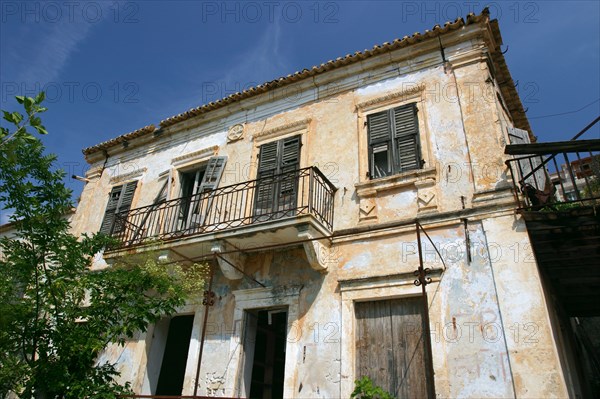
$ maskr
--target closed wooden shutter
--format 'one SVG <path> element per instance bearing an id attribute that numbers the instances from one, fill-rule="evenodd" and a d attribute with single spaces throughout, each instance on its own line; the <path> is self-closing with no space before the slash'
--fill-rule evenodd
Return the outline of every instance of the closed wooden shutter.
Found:
<path id="1" fill-rule="evenodd" d="M 115 220 L 115 214 L 129 210 L 134 196 L 137 185 L 137 181 L 132 181 L 119 186 L 113 187 L 110 194 L 103 221 L 101 225 L 100 232 L 109 235 L 123 230 L 124 226 L 122 222 L 117 223 Z"/>
<path id="2" fill-rule="evenodd" d="M 295 209 L 297 194 L 297 173 L 294 172 L 299 168 L 301 143 L 300 136 L 296 136 L 265 144 L 260 147 L 258 173 L 258 180 L 256 188 L 254 211 L 256 215 L 268 214 L 280 210 L 290 210 Z"/>
<path id="3" fill-rule="evenodd" d="M 423 297 L 418 297 L 396 299 L 355 303 L 356 329 L 356 363 L 355 380 L 367 375 L 376 384 L 397 398 L 430 398 L 434 397 L 433 379 L 429 371 L 430 357 L 428 351 L 428 333 L 423 331 Z"/>
<path id="4" fill-rule="evenodd" d="M 278 210 L 288 210 L 295 209 L 296 205 L 298 177 L 296 171 L 299 165 L 300 147 L 300 136 L 295 136 L 281 141 L 281 160 L 279 173 L 284 174 L 280 180 L 280 183 L 277 188 L 277 202 Z"/>
<path id="5" fill-rule="evenodd" d="M 393 110 L 394 130 L 394 135 L 396 143 L 396 148 L 397 154 L 396 159 L 398 172 L 420 168 L 420 152 L 418 136 L 418 124 L 415 104 L 409 104 L 404 106 L 398 107 Z"/>
<path id="6" fill-rule="evenodd" d="M 255 198 L 255 214 L 258 215 L 264 214 L 272 212 L 275 196 L 275 185 L 272 177 L 277 173 L 278 159 L 278 142 L 273 142 L 262 145 L 260 148 L 258 171 Z"/>
<path id="7" fill-rule="evenodd" d="M 277 169 L 278 163 L 278 142 L 276 141 L 265 144 L 260 146 L 259 160 L 259 164 L 258 169 L 259 175 L 270 172 L 275 173 Z"/>

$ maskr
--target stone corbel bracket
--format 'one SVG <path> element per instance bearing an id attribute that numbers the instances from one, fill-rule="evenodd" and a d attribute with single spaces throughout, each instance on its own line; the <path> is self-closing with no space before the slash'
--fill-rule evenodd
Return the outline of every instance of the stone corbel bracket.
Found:
<path id="1" fill-rule="evenodd" d="M 211 246 L 211 253 L 219 255 L 216 258 L 220 268 L 225 277 L 230 280 L 238 280 L 242 279 L 244 275 L 241 271 L 245 268 L 246 255 L 232 246 L 223 241 L 219 240 L 220 241 L 214 241 Z"/>
<path id="2" fill-rule="evenodd" d="M 313 269 L 322 272 L 326 272 L 328 267 L 327 256 L 329 249 L 329 243 L 327 239 L 319 240 L 316 239 L 319 235 L 313 227 L 307 224 L 297 226 L 298 234 L 298 238 L 302 240 L 308 240 L 303 242 L 303 247 L 305 251 L 308 262 Z"/>

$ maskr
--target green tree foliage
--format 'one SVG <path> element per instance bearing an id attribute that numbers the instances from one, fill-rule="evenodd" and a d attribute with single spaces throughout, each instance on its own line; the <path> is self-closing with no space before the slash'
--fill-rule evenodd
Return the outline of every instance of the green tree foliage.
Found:
<path id="1" fill-rule="evenodd" d="M 16 232 L 15 237 L 0 237 L 0 399 L 12 391 L 22 398 L 51 399 L 113 398 L 130 390 L 128 384 L 121 386 L 114 379 L 119 375 L 114 364 L 97 364 L 98 354 L 110 343 L 123 344 L 138 331 L 145 331 L 148 325 L 165 315 L 173 314 L 195 292 L 201 294 L 207 271 L 206 265 L 195 265 L 185 268 L 177 264 L 161 265 L 152 253 L 132 257 L 100 270 L 90 270 L 91 257 L 110 244 L 110 239 L 101 235 L 75 237 L 69 233 L 69 223 L 65 216 L 72 209 L 71 192 L 63 184 L 64 172 L 55 168 L 56 156 L 44 154 L 45 149 L 40 140 L 27 129 L 32 128 L 40 134 L 47 134 L 38 115 L 46 110 L 40 105 L 44 98 L 43 93 L 35 98 L 17 97 L 17 101 L 25 106 L 26 115 L 4 112 L 4 119 L 14 126 L 14 132 L 3 127 L 0 132 L 0 201 L 13 212 L 11 219 Z"/>
<path id="2" fill-rule="evenodd" d="M 380 387 L 375 385 L 369 377 L 365 376 L 360 379 L 355 381 L 355 390 L 352 392 L 351 397 L 353 399 L 394 399 L 394 397 Z"/>

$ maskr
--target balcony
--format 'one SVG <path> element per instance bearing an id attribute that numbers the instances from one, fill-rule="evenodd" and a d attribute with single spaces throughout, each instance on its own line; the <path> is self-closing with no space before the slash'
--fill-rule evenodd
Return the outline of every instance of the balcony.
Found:
<path id="1" fill-rule="evenodd" d="M 306 168 L 219 188 L 187 197 L 178 198 L 117 213 L 111 235 L 118 242 L 105 254 L 108 258 L 133 251 L 139 251 L 157 242 L 161 242 L 161 248 L 172 249 L 172 256 L 181 259 L 197 259 L 208 254 L 226 252 L 232 248 L 249 251 L 270 245 L 304 245 L 310 251 L 307 255 L 312 266 L 320 270 L 324 268 L 316 259 L 311 259 L 311 255 L 317 256 L 325 240 L 318 240 L 331 235 L 333 226 L 334 194 L 336 189 L 316 166 Z"/>
<path id="2" fill-rule="evenodd" d="M 561 142 L 509 145 L 504 152 L 515 157 L 507 162 L 512 179 L 515 196 L 518 201 L 518 211 L 525 221 L 537 263 L 551 296 L 560 304 L 561 311 L 570 317 L 600 316 L 600 238 L 600 139 Z"/>

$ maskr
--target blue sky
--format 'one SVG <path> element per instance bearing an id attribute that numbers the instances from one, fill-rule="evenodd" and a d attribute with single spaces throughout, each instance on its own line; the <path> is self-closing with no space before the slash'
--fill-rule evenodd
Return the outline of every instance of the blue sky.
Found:
<path id="1" fill-rule="evenodd" d="M 144 126 L 240 90 L 383 42 L 424 30 L 472 11 L 478 13 L 488 3 L 493 18 L 499 18 L 509 68 L 518 87 L 534 132 L 540 141 L 567 140 L 600 114 L 600 1 L 502 1 L 490 2 L 468 1 L 444 2 L 403 1 L 256 1 L 234 2 L 210 1 L 31 1 L 27 2 L 0 0 L 0 105 L 2 109 L 17 110 L 14 95 L 32 95 L 41 89 L 46 89 L 48 112 L 42 117 L 50 134 L 43 139 L 49 151 L 58 154 L 60 166 L 72 173 L 83 175 L 87 169 L 81 149 Z M 78 196 L 83 183 L 69 179 L 68 184 Z M 600 138 L 600 131 L 597 125 L 585 138 Z"/>

